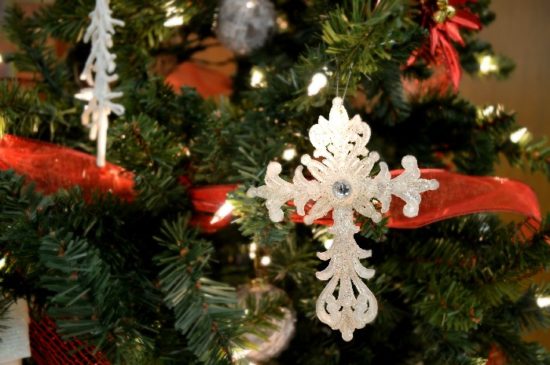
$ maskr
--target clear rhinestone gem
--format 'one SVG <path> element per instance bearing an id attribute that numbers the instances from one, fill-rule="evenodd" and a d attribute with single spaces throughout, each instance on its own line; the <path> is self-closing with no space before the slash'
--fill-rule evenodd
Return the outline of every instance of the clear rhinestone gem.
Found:
<path id="1" fill-rule="evenodd" d="M 350 195 L 352 190 L 351 186 L 348 182 L 344 180 L 341 180 L 334 183 L 332 188 L 334 196 L 340 199 L 344 198 Z"/>

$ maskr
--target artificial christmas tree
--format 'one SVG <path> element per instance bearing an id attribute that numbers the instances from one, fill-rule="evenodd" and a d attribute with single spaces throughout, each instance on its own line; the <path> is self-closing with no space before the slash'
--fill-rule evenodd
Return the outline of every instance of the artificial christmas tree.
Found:
<path id="1" fill-rule="evenodd" d="M 0 152 L 0 247 L 4 264 L 0 272 L 4 309 L 19 298 L 29 302 L 33 358 L 38 363 L 187 364 L 253 363 L 318 364 L 550 364 L 550 355 L 538 345 L 522 341 L 521 332 L 550 325 L 548 311 L 537 306 L 537 298 L 549 295 L 547 286 L 530 283 L 529 278 L 548 267 L 550 255 L 548 218 L 542 219 L 535 196 L 527 185 L 492 175 L 500 154 L 517 167 L 549 174 L 550 149 L 543 142 L 523 139 L 513 114 L 496 107 L 475 107 L 455 92 L 462 72 L 501 77 L 510 71 L 508 59 L 493 54 L 491 46 L 478 40 L 475 31 L 493 20 L 488 1 L 385 0 L 235 1 L 58 0 L 27 16 L 16 7 L 8 10 L 4 29 L 19 51 L 4 57 L 20 71 L 33 74 L 32 88 L 11 78 L 0 83 L 0 111 L 3 133 Z M 210 62 L 236 64 L 231 97 L 206 99 L 189 86 L 175 91 L 154 67 L 160 57 L 170 55 L 180 64 L 197 61 L 196 54 L 211 46 L 217 34 L 228 44 L 238 44 L 235 57 Z M 94 113 L 75 98 L 86 85 L 79 77 L 83 70 L 107 77 L 94 95 L 116 99 L 118 114 L 102 113 L 108 162 L 94 159 L 95 147 L 81 123 L 81 114 Z M 324 246 L 338 267 L 328 270 L 339 277 L 362 272 L 378 302 L 376 319 L 358 298 L 365 292 L 342 281 L 331 289 L 347 294 L 341 298 L 322 295 L 324 285 L 314 275 L 327 267 L 314 256 Z M 309 153 L 311 142 L 320 153 L 301 160 L 313 170 L 300 173 L 295 183 L 313 188 L 306 197 L 284 190 L 251 189 L 268 202 L 246 195 L 246 191 L 300 165 L 297 156 Z M 345 311 L 355 313 L 353 339 L 347 342 L 316 318 L 316 300 L 320 296 L 324 322 L 331 322 Z M 83 41 L 91 21 L 104 22 L 95 8 L 125 24 L 103 35 L 112 39 L 91 36 L 92 46 Z M 371 221 L 347 208 L 345 220 L 327 206 L 314 208 L 314 201 L 354 198 L 354 209 L 378 222 Z M 116 55 L 117 80 L 111 76 L 115 68 L 85 65 L 98 43 L 104 55 Z M 328 115 L 335 96 L 340 108 L 361 119 L 330 118 L 314 127 L 320 115 Z M 332 227 L 345 227 L 345 242 L 358 241 L 357 256 L 341 248 L 342 235 L 333 236 Z M 423 196 L 391 184 L 408 175 Z M 254 30 L 253 34 L 220 34 L 229 19 L 232 27 Z M 218 13 L 224 7 L 242 6 L 239 16 L 227 18 Z M 375 277 L 357 263 L 371 250 L 368 267 L 377 271 Z M 507 224 L 497 212 L 514 212 L 521 218 Z M 264 25 L 259 19 L 245 19 L 247 14 L 270 14 Z M 369 168 L 355 168 L 353 157 L 361 156 Z M 322 124 L 333 133 L 309 134 Z M 315 191 L 316 179 L 333 190 Z M 370 136 L 369 148 L 381 152 L 376 157 L 363 149 Z M 279 163 L 277 172 L 265 170 L 271 160 Z M 336 147 L 342 160 L 337 165 L 331 159 Z M 409 156 L 400 164 L 402 155 L 416 156 L 420 170 Z M 277 223 L 269 220 L 268 209 L 275 212 Z M 307 212 L 316 218 L 301 224 Z M 207 88 L 227 91 L 226 84 Z M 364 127 L 360 120 L 367 120 L 373 135 Z M 383 155 L 384 164 L 373 164 Z M 255 40 L 246 48 L 242 41 Z M 331 179 L 324 181 L 329 166 Z"/>

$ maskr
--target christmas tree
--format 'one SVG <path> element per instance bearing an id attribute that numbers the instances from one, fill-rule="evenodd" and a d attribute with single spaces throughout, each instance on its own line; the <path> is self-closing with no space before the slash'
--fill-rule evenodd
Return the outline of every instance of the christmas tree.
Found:
<path id="1" fill-rule="evenodd" d="M 81 344 L 64 355 L 85 351 L 88 363 L 135 364 L 529 364 L 550 364 L 550 354 L 539 345 L 522 340 L 522 333 L 550 326 L 550 312 L 536 303 L 550 294 L 549 287 L 529 280 L 550 266 L 550 217 L 541 217 L 534 194 L 525 184 L 497 177 L 494 170 L 501 155 L 517 168 L 550 176 L 550 149 L 544 139 L 529 139 L 513 113 L 496 106 L 476 106 L 461 97 L 457 89 L 463 72 L 479 78 L 506 78 L 514 64 L 478 38 L 478 31 L 495 20 L 487 0 L 200 0 L 56 0 L 28 15 L 15 5 L 5 14 L 5 32 L 18 51 L 3 57 L 17 69 L 17 77 L 0 81 L 0 166 L 0 229 L 2 314 L 18 299 L 26 299 L 33 323 L 53 322 L 64 341 Z M 210 62 L 236 67 L 232 82 L 206 68 Z M 220 44 L 232 51 L 206 61 L 196 56 Z M 33 347 L 37 363 L 77 363 L 55 359 Z M 169 76 L 162 72 L 162 59 L 174 60 L 179 64 Z M 498 214 L 503 211 L 518 213 L 512 218 Z"/>

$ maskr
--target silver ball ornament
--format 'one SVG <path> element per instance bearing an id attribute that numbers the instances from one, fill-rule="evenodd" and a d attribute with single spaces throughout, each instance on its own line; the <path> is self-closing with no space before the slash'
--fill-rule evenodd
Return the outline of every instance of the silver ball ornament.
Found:
<path id="1" fill-rule="evenodd" d="M 294 310 L 289 306 L 280 307 L 282 318 L 273 318 L 271 321 L 276 328 L 267 334 L 267 339 L 261 338 L 252 334 L 245 335 L 247 340 L 255 345 L 255 349 L 248 349 L 241 355 L 249 361 L 256 363 L 263 363 L 279 356 L 287 347 L 295 332 L 296 315 Z M 283 290 L 263 282 L 253 281 L 251 285 L 247 285 L 239 288 L 238 295 L 241 306 L 246 306 L 247 300 L 251 295 L 257 306 L 263 296 L 283 296 L 288 299 L 287 295 Z"/>
<path id="2" fill-rule="evenodd" d="M 263 46 L 276 27 L 276 13 L 273 4 L 268 0 L 222 0 L 220 7 L 218 19 L 217 34 L 218 38 L 222 44 L 239 55 L 244 55 Z"/>

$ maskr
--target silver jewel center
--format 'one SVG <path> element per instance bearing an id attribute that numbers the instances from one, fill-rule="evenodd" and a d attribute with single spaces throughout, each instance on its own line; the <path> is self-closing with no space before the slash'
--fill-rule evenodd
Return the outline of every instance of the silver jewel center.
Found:
<path id="1" fill-rule="evenodd" d="M 334 196 L 340 199 L 347 197 L 351 194 L 352 190 L 351 184 L 344 180 L 339 180 L 333 184 L 332 189 Z"/>

